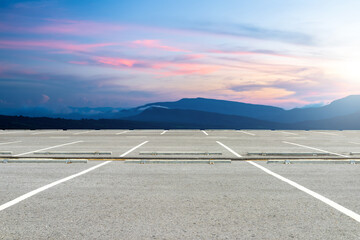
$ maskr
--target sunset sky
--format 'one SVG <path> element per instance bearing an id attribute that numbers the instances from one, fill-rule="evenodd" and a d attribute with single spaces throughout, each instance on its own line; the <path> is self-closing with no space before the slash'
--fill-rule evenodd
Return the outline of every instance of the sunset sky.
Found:
<path id="1" fill-rule="evenodd" d="M 179 1 L 163 0 L 107 0 L 79 1 L 69 0 L 47 1 L 14 1 L 0 0 L 0 108 L 43 107 L 58 110 L 68 106 L 83 107 L 132 107 L 151 102 L 176 100 L 186 97 L 203 97 L 279 106 L 288 109 L 312 104 L 325 103 L 353 94 L 360 94 L 360 0 L 250 0 L 183 0 Z"/>

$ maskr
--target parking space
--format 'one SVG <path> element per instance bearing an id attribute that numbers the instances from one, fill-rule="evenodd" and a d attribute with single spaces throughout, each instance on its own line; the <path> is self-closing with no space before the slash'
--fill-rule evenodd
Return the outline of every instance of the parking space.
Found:
<path id="1" fill-rule="evenodd" d="M 138 164 L 119 161 L 95 161 L 86 163 L 58 164 L 0 163 L 0 239 L 168 239 L 360 239 L 360 199 L 359 164 L 266 164 L 266 162 L 234 161 L 230 164 Z M 39 152 L 57 152 L 56 156 L 73 157 L 68 153 L 111 152 L 110 157 L 141 158 L 144 153 L 156 152 L 168 155 L 149 155 L 150 158 L 165 157 L 169 159 L 176 157 L 187 158 L 198 157 L 197 153 L 222 153 L 214 158 L 233 158 L 241 160 L 249 153 L 307 153 L 311 152 L 326 153 L 336 153 L 330 158 L 344 158 L 339 155 L 360 150 L 359 136 L 356 131 L 270 131 L 236 130 L 80 130 L 56 131 L 34 131 L 0 132 L 0 151 L 13 151 L 13 156 L 26 157 L 40 157 Z M 95 158 L 90 154 L 83 154 L 83 158 Z M 213 158 L 209 155 L 200 157 Z"/>
<path id="2" fill-rule="evenodd" d="M 29 238 L 44 239 L 48 238 L 59 239 L 77 238 L 90 239 L 113 239 L 119 237 L 130 239 L 191 239 L 195 236 L 208 239 L 226 238 L 233 239 L 241 238 L 250 239 L 358 239 L 360 232 L 357 222 L 321 202 L 274 178 L 245 162 L 235 162 L 230 165 L 136 165 L 113 162 L 96 170 L 43 192 L 0 213 L 0 218 L 3 223 L 0 227 L 3 238 L 21 238 L 25 236 Z"/>

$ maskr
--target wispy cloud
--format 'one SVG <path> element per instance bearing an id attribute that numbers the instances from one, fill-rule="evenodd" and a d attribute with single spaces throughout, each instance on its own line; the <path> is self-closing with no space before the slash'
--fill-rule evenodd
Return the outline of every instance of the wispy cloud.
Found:
<path id="1" fill-rule="evenodd" d="M 139 71 L 143 70 L 148 73 L 158 76 L 164 77 L 186 75 L 207 75 L 212 73 L 220 69 L 220 66 L 210 64 L 200 63 L 193 63 L 189 62 L 185 63 L 181 62 L 149 60 L 150 59 L 127 59 L 123 58 L 103 57 L 96 57 L 93 58 L 96 63 L 115 68 L 124 69 L 122 68 L 133 69 Z"/>
<path id="2" fill-rule="evenodd" d="M 237 37 L 242 37 L 263 40 L 277 41 L 286 43 L 306 45 L 313 45 L 315 41 L 313 37 L 307 34 L 299 32 L 294 31 L 280 30 L 276 29 L 264 28 L 259 26 L 243 24 L 223 23 L 219 23 L 207 22 L 205 23 L 193 23 L 191 28 L 185 28 L 187 29 L 204 33 Z"/>
<path id="3" fill-rule="evenodd" d="M 171 46 L 164 45 L 160 40 L 145 39 L 143 40 L 138 40 L 132 41 L 129 45 L 133 47 L 143 47 L 155 49 L 158 49 L 171 52 L 189 52 L 189 51 L 178 48 Z"/>
<path id="4" fill-rule="evenodd" d="M 33 27 L 30 31 L 35 33 L 50 34 L 74 35 L 94 35 L 107 32 L 112 32 L 112 33 L 126 29 L 125 25 L 117 24 L 105 23 L 90 21 L 79 21 L 68 19 L 45 19 L 45 24 L 38 26 Z"/>
<path id="5" fill-rule="evenodd" d="M 72 52 L 88 52 L 98 48 L 110 46 L 117 45 L 116 43 L 105 43 L 85 44 L 73 43 L 62 41 L 44 41 L 38 40 L 40 41 L 20 40 L 0 40 L 0 48 L 7 49 L 12 49 L 41 50 L 62 50 Z"/>

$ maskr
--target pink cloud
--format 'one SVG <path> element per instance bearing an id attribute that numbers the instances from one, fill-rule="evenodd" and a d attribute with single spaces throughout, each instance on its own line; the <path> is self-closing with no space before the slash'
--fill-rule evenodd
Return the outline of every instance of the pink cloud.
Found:
<path id="1" fill-rule="evenodd" d="M 113 67 L 124 68 L 133 68 L 138 71 L 142 71 L 150 73 L 156 75 L 167 77 L 167 76 L 190 75 L 205 75 L 210 74 L 220 69 L 220 66 L 214 65 L 203 64 L 195 63 L 182 63 L 166 61 L 160 62 L 156 62 L 150 61 L 120 58 L 102 57 L 97 57 L 93 59 L 98 63 L 99 63 Z"/>
<path id="2" fill-rule="evenodd" d="M 77 21 L 65 19 L 46 19 L 47 23 L 45 25 L 34 27 L 29 31 L 44 34 L 57 34 L 80 35 L 91 35 L 108 32 L 112 32 L 121 31 L 125 29 L 126 27 L 122 25 L 114 24 L 104 23 L 89 21 Z"/>
<path id="3" fill-rule="evenodd" d="M 141 63 L 141 61 L 129 59 L 120 58 L 102 57 L 97 57 L 95 60 L 100 63 L 108 65 L 124 67 L 133 67 L 135 64 L 140 63 Z"/>
<path id="4" fill-rule="evenodd" d="M 153 68 L 158 69 L 162 69 L 166 70 L 164 72 L 160 72 L 159 74 L 165 77 L 171 76 L 188 75 L 207 75 L 219 70 L 219 66 L 203 64 L 187 63 L 178 63 L 166 62 L 168 63 L 157 64 L 159 65 L 154 65 Z"/>
<path id="5" fill-rule="evenodd" d="M 44 94 L 42 94 L 42 96 L 41 103 L 45 103 L 49 101 L 50 99 L 50 97 Z"/>
<path id="6" fill-rule="evenodd" d="M 86 44 L 75 44 L 67 42 L 59 41 L 18 41 L 0 40 L 0 48 L 9 49 L 26 49 L 30 50 L 37 49 L 51 49 L 62 50 L 72 52 L 88 52 L 96 48 L 97 48 L 116 45 L 115 43 L 108 43 Z"/>
<path id="7" fill-rule="evenodd" d="M 132 46 L 141 47 L 151 48 L 160 49 L 165 51 L 176 52 L 190 52 L 188 51 L 174 47 L 164 45 L 158 40 L 153 40 L 147 39 L 145 40 L 136 40 L 132 42 L 131 43 Z"/>

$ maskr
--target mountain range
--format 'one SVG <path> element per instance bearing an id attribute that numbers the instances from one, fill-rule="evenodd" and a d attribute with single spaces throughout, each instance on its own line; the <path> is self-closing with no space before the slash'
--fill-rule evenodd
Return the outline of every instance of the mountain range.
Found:
<path id="1" fill-rule="evenodd" d="M 54 117 L 55 115 L 48 114 L 40 118 L 28 117 L 0 116 L 0 128 L 65 128 L 69 129 L 78 128 L 102 129 L 117 128 L 160 128 L 211 129 L 339 129 L 360 129 L 360 95 L 352 95 L 332 102 L 324 106 L 308 108 L 298 108 L 287 110 L 278 107 L 221 100 L 201 98 L 186 98 L 173 102 L 161 102 L 151 103 L 134 108 L 127 109 L 115 108 L 68 108 L 73 110 L 63 115 L 59 114 L 55 116 L 59 118 L 43 118 L 46 117 Z M 74 120 L 80 118 L 87 118 L 80 120 Z"/>

